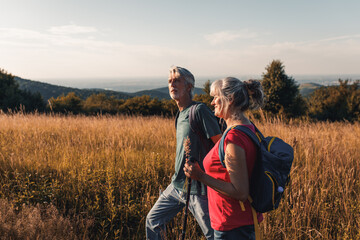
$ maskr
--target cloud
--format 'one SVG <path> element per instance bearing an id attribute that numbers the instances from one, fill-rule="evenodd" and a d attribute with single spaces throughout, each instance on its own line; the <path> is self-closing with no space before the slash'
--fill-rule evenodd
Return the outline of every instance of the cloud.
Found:
<path id="1" fill-rule="evenodd" d="M 201 62 L 203 71 L 207 72 L 208 75 L 217 75 L 222 74 L 224 76 L 253 73 L 259 74 L 263 72 L 266 66 L 274 59 L 279 59 L 284 62 L 287 72 L 291 74 L 324 74 L 359 73 L 360 55 L 360 34 L 355 34 L 351 35 L 341 35 L 316 39 L 303 41 L 290 41 L 286 39 L 273 42 L 250 41 L 244 44 L 228 45 L 225 44 L 223 48 L 209 48 L 201 52 L 191 52 L 187 58 L 195 60 L 188 65 L 196 65 L 196 62 Z"/>
<path id="2" fill-rule="evenodd" d="M 136 71 L 136 75 L 147 75 L 157 69 L 171 65 L 168 58 L 177 59 L 184 54 L 182 50 L 154 44 L 139 44 L 127 43 L 117 40 L 104 40 L 102 33 L 99 31 L 87 34 L 58 34 L 48 31 L 39 31 L 16 28 L 0 28 L 0 64 L 8 69 L 21 76 L 31 76 L 50 77 L 54 78 L 59 77 L 86 77 L 103 76 L 108 74 L 108 76 L 125 75 L 132 76 L 134 70 L 141 66 L 141 71 Z M 102 39 L 98 39 L 100 34 Z"/>
<path id="3" fill-rule="evenodd" d="M 269 38 L 259 38 L 270 33 L 263 33 L 259 36 L 247 30 L 235 31 L 223 31 L 204 36 L 211 46 L 205 44 L 202 48 L 175 48 L 158 44 L 139 44 L 122 42 L 121 40 L 104 40 L 104 33 L 92 27 L 83 27 L 72 25 L 66 25 L 74 27 L 54 27 L 49 30 L 38 31 L 25 29 L 11 28 L 0 28 L 0 64 L 6 63 L 9 69 L 19 69 L 23 66 L 24 71 L 17 70 L 13 72 L 17 74 L 40 76 L 78 76 L 85 77 L 105 74 L 114 75 L 147 75 L 157 71 L 161 71 L 172 64 L 179 64 L 203 71 L 202 75 L 235 75 L 239 73 L 253 73 L 260 74 L 272 59 L 279 59 L 283 61 L 290 73 L 330 73 L 343 72 L 353 73 L 358 72 L 358 68 L 360 56 L 360 34 L 334 36 L 311 40 L 292 41 L 288 39 L 278 39 L 269 43 Z M 240 39 L 251 39 L 251 41 L 244 41 L 240 44 L 223 44 L 235 42 Z M 214 45 L 221 45 L 220 49 L 212 46 Z M 141 65 L 141 71 L 138 70 Z"/>
<path id="4" fill-rule="evenodd" d="M 120 41 L 110 41 L 95 39 L 99 33 L 95 28 L 89 27 L 84 27 L 72 25 L 66 25 L 68 26 L 54 27 L 47 31 L 42 32 L 31 30 L 15 28 L 0 28 L 0 47 L 8 48 L 11 47 L 16 47 L 35 52 L 38 50 L 46 48 L 52 51 L 73 52 L 87 51 L 105 54 L 134 54 L 134 53 L 142 55 L 161 56 L 171 53 L 178 54 L 179 51 L 173 50 L 166 47 L 155 45 L 146 45 L 126 44 Z M 74 34 L 76 33 L 91 33 L 90 35 Z"/>
<path id="5" fill-rule="evenodd" d="M 237 39 L 251 39 L 257 37 L 257 35 L 255 32 L 251 32 L 247 29 L 242 29 L 244 30 L 236 31 L 222 31 L 210 34 L 205 35 L 204 38 L 212 45 L 218 45 L 224 43 L 233 41 Z"/>
<path id="6" fill-rule="evenodd" d="M 263 49 L 261 51 L 268 49 L 274 52 L 284 52 L 282 53 L 291 52 L 296 52 L 300 54 L 306 54 L 313 55 L 318 54 L 322 56 L 334 56 L 353 55 L 360 54 L 360 34 L 353 34 L 355 35 L 336 36 L 329 38 L 318 39 L 307 41 L 300 41 L 288 42 L 286 41 L 272 44 L 267 46 L 259 47 Z"/>
<path id="7" fill-rule="evenodd" d="M 352 35 L 348 35 L 333 37 L 332 38 L 328 38 L 317 40 L 319 42 L 330 42 L 342 40 L 350 40 L 360 38 L 360 34 L 356 34 Z"/>
<path id="8" fill-rule="evenodd" d="M 93 27 L 85 26 L 81 26 L 72 24 L 72 25 L 55 26 L 50 28 L 48 31 L 53 34 L 60 35 L 81 34 L 88 33 L 92 33 L 97 32 L 97 29 Z"/>
<path id="9" fill-rule="evenodd" d="M 45 35 L 39 32 L 31 30 L 14 28 L 0 28 L 0 39 L 19 39 L 17 40 L 35 39 L 44 38 Z"/>

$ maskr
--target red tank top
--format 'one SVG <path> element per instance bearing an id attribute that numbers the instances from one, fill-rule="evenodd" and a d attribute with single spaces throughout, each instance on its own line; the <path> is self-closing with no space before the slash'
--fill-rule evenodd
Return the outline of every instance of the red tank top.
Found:
<path id="1" fill-rule="evenodd" d="M 242 210 L 239 201 L 216 191 L 209 187 L 208 188 L 208 201 L 211 224 L 212 228 L 219 231 L 228 231 L 243 226 L 253 224 L 253 218 L 250 204 L 248 200 L 244 202 L 245 211 Z M 241 147 L 245 151 L 248 174 L 250 179 L 253 167 L 256 159 L 257 153 L 256 147 L 249 137 L 244 133 L 236 129 L 232 129 L 227 134 L 224 143 L 224 151 L 229 142 L 233 143 Z M 206 156 L 203 162 L 206 173 L 215 178 L 228 182 L 230 182 L 230 178 L 226 168 L 224 168 L 220 162 L 218 150 L 220 139 Z M 258 213 L 258 220 L 259 222 L 263 220 L 262 214 Z M 255 129 L 253 125 L 243 125 L 248 127 L 255 132 Z"/>

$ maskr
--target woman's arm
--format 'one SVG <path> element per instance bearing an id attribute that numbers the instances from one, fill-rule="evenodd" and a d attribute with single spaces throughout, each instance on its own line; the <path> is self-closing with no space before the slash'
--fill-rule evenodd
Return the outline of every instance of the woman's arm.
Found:
<path id="1" fill-rule="evenodd" d="M 246 161 L 246 157 L 244 149 L 237 145 L 232 143 L 228 143 L 225 152 L 225 165 L 230 177 L 230 179 L 233 189 L 232 197 L 238 200 L 244 201 L 248 198 L 249 192 L 249 184 L 247 166 Z"/>
<path id="2" fill-rule="evenodd" d="M 206 185 L 223 194 L 233 198 L 241 201 L 245 201 L 248 197 L 249 193 L 249 185 L 247 169 L 246 161 L 245 152 L 241 147 L 232 143 L 228 143 L 225 152 L 225 164 L 230 177 L 231 182 L 227 182 L 214 178 L 203 172 L 197 163 L 186 162 L 184 170 L 186 176 L 191 178 L 202 182 Z"/>

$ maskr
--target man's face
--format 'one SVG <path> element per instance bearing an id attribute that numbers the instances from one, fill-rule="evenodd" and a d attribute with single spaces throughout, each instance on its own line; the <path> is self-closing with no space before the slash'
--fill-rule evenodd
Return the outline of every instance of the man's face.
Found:
<path id="1" fill-rule="evenodd" d="M 170 74 L 169 77 L 168 83 L 169 93 L 172 99 L 180 101 L 184 96 L 186 97 L 189 96 L 190 92 L 190 85 L 186 83 L 186 80 L 182 77 L 177 77 L 173 74 Z"/>

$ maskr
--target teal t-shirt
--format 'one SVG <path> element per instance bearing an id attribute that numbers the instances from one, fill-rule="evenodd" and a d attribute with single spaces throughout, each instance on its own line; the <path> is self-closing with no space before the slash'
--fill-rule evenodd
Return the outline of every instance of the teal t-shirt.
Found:
<path id="1" fill-rule="evenodd" d="M 207 153 L 200 139 L 196 133 L 191 130 L 189 120 L 190 107 L 194 104 L 196 104 L 194 101 L 191 105 L 181 111 L 178 116 L 176 130 L 176 149 L 175 168 L 175 172 L 172 178 L 172 182 L 175 188 L 186 193 L 187 189 L 184 189 L 184 185 L 186 178 L 183 169 L 186 159 L 185 151 L 184 146 L 184 141 L 188 136 L 190 140 L 190 151 L 189 155 L 193 157 L 198 160 L 200 166 L 203 170 L 203 160 Z M 218 122 L 212 111 L 204 104 L 200 102 L 196 107 L 195 113 L 201 127 L 201 129 L 205 136 L 209 139 L 212 137 L 221 133 Z M 199 182 L 193 180 L 191 186 L 190 194 L 206 194 L 206 186 Z"/>

